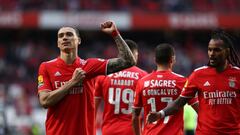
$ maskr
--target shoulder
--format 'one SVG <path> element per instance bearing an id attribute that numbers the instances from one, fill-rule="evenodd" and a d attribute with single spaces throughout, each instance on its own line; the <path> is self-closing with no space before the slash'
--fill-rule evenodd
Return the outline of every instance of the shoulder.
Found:
<path id="1" fill-rule="evenodd" d="M 47 61 L 45 61 L 40 64 L 40 68 L 44 68 L 49 65 L 53 65 L 57 62 L 57 58 Z"/>
<path id="2" fill-rule="evenodd" d="M 236 66 L 231 66 L 231 69 L 238 71 L 240 71 L 240 68 Z"/>
<path id="3" fill-rule="evenodd" d="M 138 72 L 144 75 L 148 74 L 147 73 L 146 71 L 136 66 L 134 66 L 132 67 L 134 71 Z"/>
<path id="4" fill-rule="evenodd" d="M 240 68 L 236 66 L 231 66 L 230 70 L 228 71 L 232 74 L 236 74 L 234 75 L 240 76 Z"/>
<path id="5" fill-rule="evenodd" d="M 107 60 L 100 58 L 88 58 L 86 61 L 87 62 L 97 62 L 98 61 L 99 62 L 103 62 Z M 80 59 L 83 61 L 84 61 L 86 60 Z"/>
<path id="6" fill-rule="evenodd" d="M 191 75 L 193 74 L 197 74 L 206 73 L 206 72 L 211 70 L 212 68 L 209 66 L 203 66 L 198 68 L 197 68 L 193 71 Z"/>
<path id="7" fill-rule="evenodd" d="M 142 81 L 148 80 L 152 78 L 154 76 L 154 72 L 147 74 L 140 79 Z"/>
<path id="8" fill-rule="evenodd" d="M 171 76 L 175 79 L 180 82 L 185 81 L 186 81 L 186 77 L 180 74 L 174 73 L 176 72 L 172 72 L 170 73 L 174 76 Z"/>
<path id="9" fill-rule="evenodd" d="M 179 78 L 180 78 L 184 79 L 185 77 L 183 75 L 175 73 L 176 72 L 171 72 L 173 75 Z"/>
<path id="10" fill-rule="evenodd" d="M 196 77 L 209 75 L 209 73 L 213 73 L 213 71 L 214 71 L 212 67 L 208 66 L 204 66 L 197 68 L 193 71 L 189 77 L 190 78 L 195 78 Z"/>
<path id="11" fill-rule="evenodd" d="M 192 72 L 199 72 L 204 71 L 210 68 L 209 66 L 203 66 L 198 68 L 197 68 Z"/>

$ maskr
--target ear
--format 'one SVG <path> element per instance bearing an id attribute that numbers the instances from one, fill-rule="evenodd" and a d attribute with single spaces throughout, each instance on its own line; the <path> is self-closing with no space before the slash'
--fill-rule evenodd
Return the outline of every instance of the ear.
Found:
<path id="1" fill-rule="evenodd" d="M 79 36 L 78 41 L 78 45 L 82 44 L 81 43 L 81 38 Z"/>
<path id="2" fill-rule="evenodd" d="M 176 56 L 175 55 L 171 57 L 170 62 L 171 64 L 175 64 L 176 62 Z"/>
<path id="3" fill-rule="evenodd" d="M 228 48 L 227 47 L 226 52 L 227 57 L 230 56 L 230 48 Z"/>

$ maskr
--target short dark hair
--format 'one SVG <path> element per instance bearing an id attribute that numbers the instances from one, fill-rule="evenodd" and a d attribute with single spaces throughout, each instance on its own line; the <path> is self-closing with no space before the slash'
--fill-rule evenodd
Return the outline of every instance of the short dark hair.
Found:
<path id="1" fill-rule="evenodd" d="M 63 28 L 66 27 L 72 28 L 75 32 L 78 38 L 79 37 L 80 39 L 80 33 L 77 27 L 71 26 L 63 26 L 65 27 L 61 27 L 58 31 Z"/>
<path id="2" fill-rule="evenodd" d="M 76 27 L 72 27 L 75 31 L 76 35 L 80 38 L 80 33 L 78 28 Z"/>
<path id="3" fill-rule="evenodd" d="M 172 45 L 167 43 L 161 43 L 163 44 L 159 44 L 155 49 L 155 60 L 157 64 L 168 64 L 171 59 L 175 54 L 175 51 Z"/>
<path id="4" fill-rule="evenodd" d="M 128 46 L 129 47 L 131 51 L 138 50 L 138 46 L 137 43 L 132 40 L 128 39 L 125 40 L 125 41 Z"/>

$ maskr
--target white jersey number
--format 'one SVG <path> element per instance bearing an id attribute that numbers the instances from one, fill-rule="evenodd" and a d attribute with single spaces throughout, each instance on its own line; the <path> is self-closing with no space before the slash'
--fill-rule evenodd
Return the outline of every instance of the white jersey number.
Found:
<path id="1" fill-rule="evenodd" d="M 115 88 L 117 89 L 111 88 L 109 88 L 109 95 L 108 99 L 109 103 L 114 105 L 114 114 L 119 114 L 121 113 L 126 114 L 130 114 L 132 112 L 132 108 L 133 102 L 134 94 L 133 90 L 127 88 L 122 90 L 120 89 L 122 88 Z M 121 101 L 126 104 L 128 104 L 128 108 L 120 108 L 120 103 Z"/>
<path id="2" fill-rule="evenodd" d="M 147 103 L 151 105 L 151 110 L 152 112 L 156 112 L 156 103 L 155 98 L 151 98 L 147 100 Z M 167 102 L 167 104 L 168 104 L 173 101 L 172 97 L 162 97 L 161 100 L 161 102 Z M 164 123 L 163 121 L 164 124 L 168 123 L 169 119 L 169 116 L 166 116 L 164 119 Z M 153 123 L 156 124 L 156 122 Z"/>

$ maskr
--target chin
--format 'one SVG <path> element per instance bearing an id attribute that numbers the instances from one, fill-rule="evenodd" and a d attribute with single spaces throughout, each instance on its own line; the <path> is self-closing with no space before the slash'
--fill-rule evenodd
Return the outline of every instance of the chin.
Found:
<path id="1" fill-rule="evenodd" d="M 214 63 L 209 63 L 208 65 L 212 67 L 216 67 L 217 65 Z"/>

